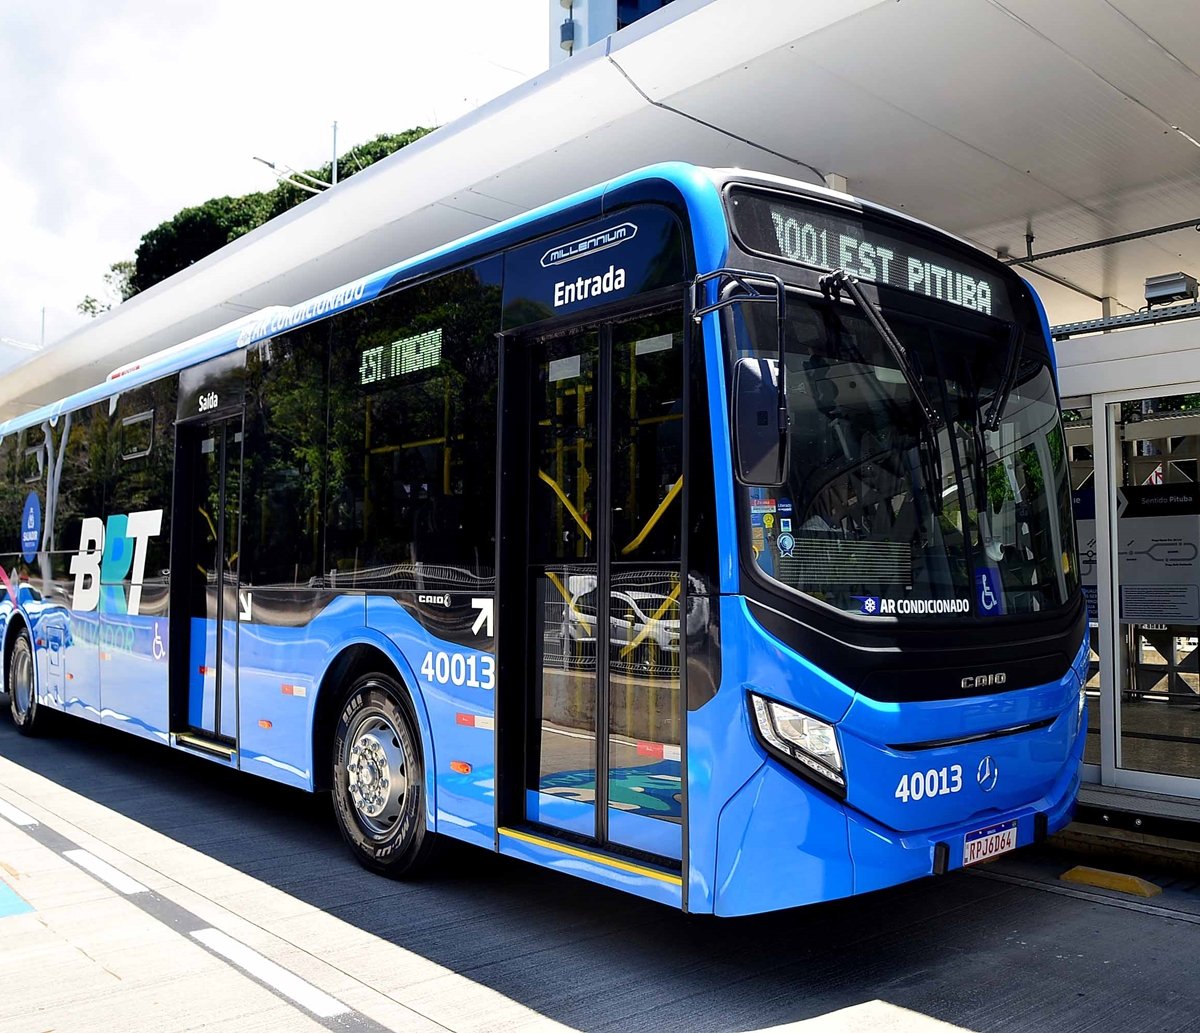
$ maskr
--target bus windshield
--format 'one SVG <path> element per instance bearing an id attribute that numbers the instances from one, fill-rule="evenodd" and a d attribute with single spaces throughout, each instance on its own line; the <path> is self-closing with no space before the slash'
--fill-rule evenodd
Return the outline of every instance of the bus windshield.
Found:
<path id="1" fill-rule="evenodd" d="M 943 323 L 888 312 L 887 319 L 907 354 L 908 371 L 858 307 L 789 295 L 785 350 L 791 451 L 785 485 L 777 488 L 753 487 L 741 491 L 749 534 L 744 540 L 754 566 L 771 580 L 843 612 L 877 618 L 991 617 L 1037 613 L 1065 605 L 1077 590 L 1064 440 L 1049 359 L 1036 326 L 1023 336 L 1010 334 L 1010 323 L 970 316 Z M 776 316 L 770 305 L 740 305 L 736 311 L 735 358 L 777 356 Z M 918 385 L 941 419 L 931 420 L 917 402 Z"/>

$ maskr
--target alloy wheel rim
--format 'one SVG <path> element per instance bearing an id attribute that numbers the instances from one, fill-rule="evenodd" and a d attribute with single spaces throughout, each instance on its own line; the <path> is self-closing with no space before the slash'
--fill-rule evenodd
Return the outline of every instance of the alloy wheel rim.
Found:
<path id="1" fill-rule="evenodd" d="M 403 811 L 408 791 L 407 760 L 398 729 L 387 714 L 373 708 L 359 716 L 346 738 L 342 760 L 346 772 L 348 796 L 360 823 L 373 837 L 382 838 L 392 834 Z"/>
<path id="2" fill-rule="evenodd" d="M 12 683 L 10 688 L 13 710 L 18 720 L 23 721 L 32 706 L 33 694 L 32 664 L 26 651 L 19 651 L 14 654 L 10 673 Z"/>

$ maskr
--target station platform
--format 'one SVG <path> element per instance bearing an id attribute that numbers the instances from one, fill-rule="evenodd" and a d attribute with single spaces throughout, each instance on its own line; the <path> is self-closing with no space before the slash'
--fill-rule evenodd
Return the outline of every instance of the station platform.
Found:
<path id="1" fill-rule="evenodd" d="M 1200 879 L 1161 880 L 1152 899 L 1062 881 L 1065 870 L 1087 861 L 1043 846 L 1002 856 L 990 863 L 855 898 L 735 920 L 689 915 L 472 847 L 447 847 L 434 869 L 418 882 L 392 882 L 360 869 L 345 852 L 326 801 L 81 721 L 61 721 L 49 737 L 28 740 L 0 716 L 0 962 L 10 977 L 0 1004 L 0 1031 L 121 1030 L 127 1033 L 386 1033 L 568 1033 L 573 1030 L 637 1033 L 648 1028 L 707 1033 L 1095 1033 L 1097 1015 L 1124 1033 L 1200 1033 L 1192 944 L 1200 921 Z M 1154 879 L 1153 864 L 1119 870 Z"/>
<path id="2" fill-rule="evenodd" d="M 1086 784 L 1081 787 L 1074 822 L 1048 840 L 1052 847 L 1080 854 L 1099 857 L 1126 858 L 1166 869 L 1176 868 L 1200 872 L 1200 801 L 1159 795 L 1138 791 Z"/>

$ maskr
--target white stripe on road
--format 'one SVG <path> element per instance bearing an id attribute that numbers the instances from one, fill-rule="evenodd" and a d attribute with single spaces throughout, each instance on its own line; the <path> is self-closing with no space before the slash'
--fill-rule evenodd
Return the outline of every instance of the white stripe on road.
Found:
<path id="1" fill-rule="evenodd" d="M 132 894 L 148 892 L 147 888 L 130 877 L 89 852 L 81 849 L 64 851 L 64 857 L 124 894 Z"/>
<path id="2" fill-rule="evenodd" d="M 320 1018 L 330 1018 L 347 1013 L 351 1010 L 339 1001 L 291 973 L 240 942 L 213 927 L 192 931 L 191 935 L 209 949 L 245 971 L 272 989 L 295 1002 Z"/>
<path id="3" fill-rule="evenodd" d="M 38 824 L 37 820 L 14 806 L 0 799 L 0 816 L 19 826 L 35 826 Z"/>

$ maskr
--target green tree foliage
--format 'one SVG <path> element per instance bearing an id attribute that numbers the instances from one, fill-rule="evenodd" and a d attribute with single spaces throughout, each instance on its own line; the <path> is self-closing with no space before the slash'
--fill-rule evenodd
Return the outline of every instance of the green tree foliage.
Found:
<path id="1" fill-rule="evenodd" d="M 89 294 L 76 307 L 80 313 L 94 317 L 110 310 L 114 304 L 120 304 L 138 292 L 133 282 L 136 269 L 135 261 L 126 259 L 114 262 L 104 276 L 106 298 L 98 298 Z"/>
<path id="2" fill-rule="evenodd" d="M 94 317 L 202 259 L 244 234 L 312 197 L 311 193 L 282 180 L 273 190 L 240 196 L 215 198 L 200 205 L 184 209 L 143 236 L 134 261 L 124 260 L 113 264 L 105 277 L 107 300 L 88 295 L 77 307 L 80 312 Z M 364 144 L 354 147 L 338 160 L 338 179 L 342 181 L 431 132 L 431 128 L 415 127 L 397 134 L 382 134 Z M 319 168 L 307 171 L 306 175 L 325 183 L 331 182 L 332 164 L 327 163 Z"/>
<path id="3" fill-rule="evenodd" d="M 268 194 L 260 192 L 235 198 L 227 196 L 210 200 L 199 206 L 184 209 L 172 218 L 145 234 L 137 250 L 133 286 L 140 292 L 184 269 L 265 222 L 270 217 L 271 207 Z"/>

